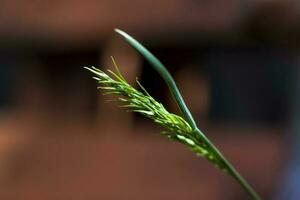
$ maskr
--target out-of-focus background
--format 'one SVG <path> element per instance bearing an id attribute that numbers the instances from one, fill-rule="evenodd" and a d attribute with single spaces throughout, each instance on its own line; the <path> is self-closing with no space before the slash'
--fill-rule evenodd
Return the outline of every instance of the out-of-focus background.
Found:
<path id="1" fill-rule="evenodd" d="M 96 89 L 97 85 L 83 66 L 98 66 L 104 69 L 112 67 L 110 56 L 114 56 L 121 70 L 132 84 L 138 76 L 142 83 L 154 97 L 165 104 L 170 111 L 179 113 L 166 86 L 157 73 L 130 47 L 112 30 L 117 27 L 128 32 L 148 47 L 168 68 L 176 80 L 182 93 L 198 124 L 264 199 L 289 200 L 300 200 L 300 132 L 300 72 L 299 68 L 300 60 L 300 4 L 298 0 L 142 0 L 123 1 L 110 0 L 0 0 L 0 200 L 66 200 L 100 199 L 111 200 L 136 199 L 241 200 L 247 199 L 247 195 L 232 178 L 221 173 L 205 160 L 198 158 L 181 145 L 170 142 L 158 134 L 161 129 L 143 117 L 129 113 L 107 101 L 110 97 L 104 97 Z"/>

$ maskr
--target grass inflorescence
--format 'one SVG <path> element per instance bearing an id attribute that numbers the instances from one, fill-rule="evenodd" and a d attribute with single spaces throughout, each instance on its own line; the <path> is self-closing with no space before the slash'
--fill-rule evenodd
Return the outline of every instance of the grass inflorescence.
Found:
<path id="1" fill-rule="evenodd" d="M 185 145 L 198 155 L 204 157 L 224 172 L 232 176 L 249 195 L 254 200 L 262 200 L 256 192 L 249 184 L 223 155 L 219 150 L 206 136 L 198 127 L 181 94 L 173 78 L 164 65 L 147 49 L 140 43 L 128 34 L 120 29 L 115 29 L 116 33 L 117 33 L 149 62 L 152 67 L 156 70 L 166 83 L 180 110 L 183 117 L 174 114 L 167 111 L 162 104 L 156 101 L 144 88 L 137 80 L 137 84 L 141 87 L 141 91 L 137 90 L 128 83 L 121 74 L 113 58 L 112 60 L 116 68 L 116 72 L 108 70 L 108 74 L 94 67 L 85 67 L 94 74 L 96 79 L 100 85 L 99 88 L 105 90 L 104 94 L 112 94 L 117 95 L 117 99 L 121 102 L 123 107 L 127 107 L 128 110 L 142 114 L 165 128 L 165 130 L 161 133 L 170 139 L 181 143 Z"/>
<path id="2" fill-rule="evenodd" d="M 110 94 L 116 95 L 117 100 L 121 103 L 121 106 L 126 108 L 130 111 L 136 112 L 141 114 L 148 118 L 152 119 L 156 123 L 164 127 L 166 129 L 160 133 L 165 136 L 174 141 L 180 142 L 185 145 L 194 152 L 198 155 L 203 157 L 211 161 L 218 167 L 224 169 L 222 162 L 218 158 L 199 137 L 199 135 L 195 132 L 187 121 L 180 116 L 169 112 L 164 106 L 153 98 L 140 83 L 136 78 L 136 81 L 141 90 L 140 91 L 131 86 L 122 75 L 119 70 L 114 60 L 113 61 L 115 68 L 115 72 L 108 70 L 108 73 L 94 67 L 84 67 L 95 75 L 93 78 L 100 84 L 99 89 L 103 90 L 103 94 L 107 95 Z"/>

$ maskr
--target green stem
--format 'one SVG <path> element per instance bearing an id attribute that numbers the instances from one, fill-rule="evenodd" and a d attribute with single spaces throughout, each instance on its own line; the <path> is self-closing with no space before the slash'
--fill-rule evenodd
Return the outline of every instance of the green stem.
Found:
<path id="1" fill-rule="evenodd" d="M 213 153 L 218 156 L 218 157 L 222 162 L 225 168 L 227 173 L 231 175 L 240 185 L 251 197 L 254 200 L 261 200 L 261 198 L 255 191 L 248 183 L 233 166 L 223 155 L 213 143 L 197 128 L 195 131 L 196 133 L 200 135 L 200 136 Z"/>
<path id="2" fill-rule="evenodd" d="M 237 171 L 231 164 L 230 162 L 226 160 L 222 154 L 198 128 L 194 120 L 194 119 L 186 105 L 184 101 L 174 80 L 164 65 L 150 52 L 141 44 L 139 42 L 123 31 L 118 29 L 114 30 L 119 34 L 134 48 L 148 61 L 161 76 L 164 80 L 169 88 L 179 107 L 184 116 L 184 117 L 195 131 L 205 143 L 208 147 L 213 153 L 213 154 L 217 156 L 222 163 L 226 170 L 241 186 L 251 197 L 254 200 L 262 200 L 259 196 L 241 175 Z"/>

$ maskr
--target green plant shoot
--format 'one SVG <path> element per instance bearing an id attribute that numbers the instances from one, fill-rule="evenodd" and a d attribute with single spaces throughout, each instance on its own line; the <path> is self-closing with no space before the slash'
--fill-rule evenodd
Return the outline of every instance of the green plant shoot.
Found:
<path id="1" fill-rule="evenodd" d="M 174 80 L 163 64 L 150 52 L 136 40 L 126 33 L 118 29 L 114 30 L 119 34 L 147 60 L 162 77 L 164 79 L 170 90 L 184 117 L 182 117 L 167 111 L 162 104 L 156 101 L 136 79 L 137 83 L 141 89 L 141 91 L 139 91 L 130 85 L 127 82 L 120 72 L 113 58 L 112 59 L 115 68 L 115 72 L 108 70 L 108 74 L 94 67 L 84 67 L 94 74 L 94 79 L 96 79 L 100 85 L 98 88 L 104 90 L 104 94 L 112 94 L 116 95 L 120 103 L 129 110 L 135 112 L 139 113 L 151 119 L 156 123 L 164 127 L 165 129 L 161 134 L 174 141 L 176 141 L 185 145 L 199 156 L 203 157 L 209 161 L 215 166 L 224 172 L 232 176 L 250 196 L 252 200 L 262 200 L 259 196 L 241 175 L 237 171 L 213 144 L 200 130 L 197 126 L 180 93 Z"/>

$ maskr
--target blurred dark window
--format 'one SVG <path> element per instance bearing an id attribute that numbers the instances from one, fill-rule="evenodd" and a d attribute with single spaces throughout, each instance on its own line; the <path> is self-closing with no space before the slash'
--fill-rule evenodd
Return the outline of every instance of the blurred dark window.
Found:
<path id="1" fill-rule="evenodd" d="M 284 121 L 286 119 L 288 90 L 292 67 L 290 54 L 282 50 L 267 48 L 242 48 L 212 48 L 209 52 L 207 66 L 210 74 L 212 90 L 211 95 L 212 99 L 211 106 L 211 117 L 215 120 L 228 120 L 258 122 L 271 123 L 276 123 Z"/>

